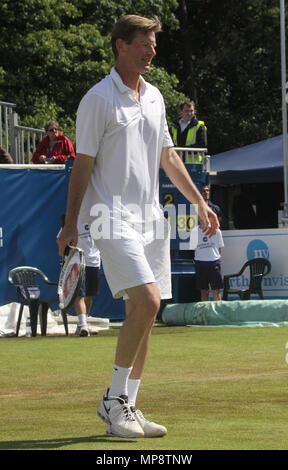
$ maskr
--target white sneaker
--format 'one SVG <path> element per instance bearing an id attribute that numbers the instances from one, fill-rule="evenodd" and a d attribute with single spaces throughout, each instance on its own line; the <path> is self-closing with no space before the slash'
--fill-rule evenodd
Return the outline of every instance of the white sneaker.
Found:
<path id="1" fill-rule="evenodd" d="M 134 416 L 136 420 L 140 425 L 144 433 L 144 437 L 161 437 L 167 434 L 167 429 L 163 426 L 147 420 L 143 415 L 142 412 L 134 407 L 130 407 L 131 411 Z"/>
<path id="2" fill-rule="evenodd" d="M 117 397 L 115 396 L 108 398 L 106 394 L 100 404 L 97 412 L 98 416 L 108 424 L 107 434 L 114 436 L 129 438 L 138 438 L 144 436 L 144 432 L 132 413 L 128 404 L 128 397 L 124 395 Z"/>
<path id="3" fill-rule="evenodd" d="M 88 326 L 86 325 L 77 325 L 76 332 L 75 330 L 75 335 L 82 337 L 86 337 L 90 336 L 90 332 Z"/>

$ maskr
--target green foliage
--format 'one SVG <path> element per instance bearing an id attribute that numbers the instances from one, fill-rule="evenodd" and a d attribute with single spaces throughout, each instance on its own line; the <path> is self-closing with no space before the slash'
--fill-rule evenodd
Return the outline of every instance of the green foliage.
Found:
<path id="1" fill-rule="evenodd" d="M 167 73 L 164 68 L 152 66 L 149 72 L 145 75 L 145 79 L 157 87 L 165 98 L 166 109 L 168 125 L 172 124 L 173 121 L 179 112 L 179 103 L 185 101 L 186 97 L 182 92 L 178 92 L 177 89 L 179 86 L 179 81 L 176 76 L 177 75 Z"/>
<path id="2" fill-rule="evenodd" d="M 22 123 L 42 127 L 44 121 L 52 116 L 60 122 L 63 130 L 73 134 L 75 115 L 79 101 L 85 92 L 108 73 L 113 63 L 113 58 L 110 45 L 110 34 L 113 24 L 121 15 L 131 13 L 149 16 L 157 15 L 163 23 L 163 32 L 158 37 L 158 53 L 149 77 L 162 91 L 166 103 L 168 121 L 175 119 L 179 102 L 185 96 L 196 101 L 199 118 L 204 119 L 208 127 L 208 147 L 211 154 L 258 141 L 282 133 L 279 5 L 272 0 L 199 0 L 138 0 L 60 0 L 56 3 L 51 0 L 3 0 L 0 4 L 1 32 L 0 57 L 0 99 L 16 103 Z"/>
<path id="3" fill-rule="evenodd" d="M 179 31 L 167 33 L 159 45 L 160 64 L 170 73 L 177 71 L 177 77 L 180 82 L 182 91 L 197 102 L 200 117 L 204 119 L 208 127 L 208 141 L 210 153 L 215 153 L 255 142 L 281 133 L 281 85 L 279 11 L 278 3 L 267 0 L 221 0 L 179 0 L 179 9 L 177 13 L 181 26 Z M 165 53 L 169 49 L 169 56 Z"/>
<path id="4" fill-rule="evenodd" d="M 127 14 L 136 14 L 149 17 L 158 16 L 164 24 L 173 29 L 178 27 L 178 20 L 173 12 L 177 9 L 178 4 L 177 0 L 137 0 L 137 2 L 134 0 L 85 0 L 84 2 L 81 0 L 74 0 L 72 3 L 82 12 L 83 18 L 87 18 L 93 24 L 97 24 L 103 35 L 104 35 L 110 32 L 113 25 L 120 16 Z"/>
<path id="5" fill-rule="evenodd" d="M 3 68 L 3 67 L 0 66 L 0 86 L 4 84 L 5 76 L 5 72 Z"/>
<path id="6" fill-rule="evenodd" d="M 76 0 L 72 1 L 60 0 L 56 3 L 51 0 L 15 0 L 11 2 L 1 2 L 0 7 L 0 14 L 2 26 L 2 41 L 0 45 L 1 66 L 0 71 L 0 99 L 16 103 L 22 124 L 41 128 L 46 120 L 52 118 L 58 120 L 62 128 L 71 139 L 75 138 L 74 124 L 77 107 L 82 96 L 93 84 L 100 80 L 108 73 L 113 63 L 113 59 L 109 34 L 114 23 L 119 16 L 131 12 L 148 16 L 157 15 L 172 28 L 177 26 L 177 21 L 171 10 L 177 6 L 176 0 L 138 1 L 136 10 L 132 1 Z M 163 79 L 170 83 L 170 76 L 163 73 Z M 172 91 L 168 85 L 169 95 L 170 104 Z M 176 83 L 174 78 L 171 82 Z"/>

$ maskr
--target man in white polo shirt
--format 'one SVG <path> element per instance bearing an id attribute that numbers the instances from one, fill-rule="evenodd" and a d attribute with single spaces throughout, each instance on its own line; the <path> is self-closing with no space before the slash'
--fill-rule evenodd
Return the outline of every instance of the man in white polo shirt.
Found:
<path id="1" fill-rule="evenodd" d="M 209 238 L 198 226 L 198 243 L 194 254 L 196 273 L 196 287 L 200 290 L 201 296 L 201 301 L 208 301 L 209 297 L 209 288 L 211 288 L 213 299 L 217 301 L 221 300 L 221 296 L 220 291 L 223 287 L 223 283 L 221 269 L 221 255 L 224 244 L 222 234 L 219 228 L 214 235 Z"/>
<path id="2" fill-rule="evenodd" d="M 159 166 L 163 168 L 171 180 L 191 203 L 198 204 L 198 214 L 205 232 L 212 236 L 218 227 L 217 217 L 206 204 L 190 178 L 181 160 L 173 149 L 173 144 L 167 128 L 163 98 L 158 89 L 145 81 L 141 75 L 149 70 L 156 49 L 156 33 L 162 29 L 158 19 L 149 19 L 134 15 L 126 15 L 115 24 L 112 33 L 112 46 L 116 63 L 110 74 L 95 86 L 83 97 L 77 112 L 77 157 L 71 174 L 65 225 L 58 240 L 59 254 L 63 253 L 67 243 L 77 243 L 77 217 L 90 223 L 90 231 L 100 252 L 104 270 L 112 294 L 116 297 L 123 296 L 125 300 L 126 318 L 119 333 L 111 384 L 98 408 L 98 415 L 108 423 L 108 434 L 124 437 L 144 437 L 164 436 L 167 431 L 164 426 L 148 421 L 135 406 L 136 398 L 147 352 L 150 333 L 160 306 L 160 299 L 171 297 L 170 252 L 169 228 L 159 204 Z"/>

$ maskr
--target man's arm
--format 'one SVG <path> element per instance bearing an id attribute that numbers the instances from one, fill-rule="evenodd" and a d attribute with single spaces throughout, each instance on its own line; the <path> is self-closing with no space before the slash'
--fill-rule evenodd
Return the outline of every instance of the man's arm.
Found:
<path id="1" fill-rule="evenodd" d="M 70 178 L 68 194 L 67 208 L 65 216 L 65 224 L 57 241 L 60 256 L 63 256 L 65 248 L 69 244 L 76 246 L 78 240 L 77 221 L 82 201 L 88 185 L 95 162 L 95 158 L 81 154 L 77 154 L 74 163 Z"/>
<path id="2" fill-rule="evenodd" d="M 207 148 L 207 131 L 204 125 L 201 125 L 197 132 L 196 137 L 196 143 L 195 147 L 202 148 Z"/>
<path id="3" fill-rule="evenodd" d="M 171 181 L 177 188 L 187 199 L 190 203 L 198 205 L 198 214 L 201 224 L 202 229 L 206 234 L 210 236 L 214 235 L 219 227 L 219 224 L 217 216 L 208 206 L 193 182 L 181 159 L 173 148 L 167 148 L 163 148 L 161 156 L 161 166 L 164 170 Z"/>

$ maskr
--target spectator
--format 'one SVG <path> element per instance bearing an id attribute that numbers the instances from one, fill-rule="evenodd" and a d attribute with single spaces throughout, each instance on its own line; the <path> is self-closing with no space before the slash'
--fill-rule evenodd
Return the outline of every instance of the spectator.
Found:
<path id="1" fill-rule="evenodd" d="M 171 133 L 174 144 L 177 147 L 204 148 L 207 148 L 207 130 L 204 121 L 199 121 L 196 115 L 196 110 L 194 101 L 188 101 L 180 104 L 180 118 L 174 122 L 171 129 Z M 184 161 L 192 163 L 202 163 L 203 157 L 201 151 L 193 154 L 188 154 Z"/>
<path id="2" fill-rule="evenodd" d="M 12 164 L 13 162 L 13 160 L 11 156 L 6 150 L 5 148 L 1 147 L 0 148 L 0 164 Z"/>
<path id="3" fill-rule="evenodd" d="M 75 153 L 74 148 L 72 143 L 59 129 L 59 124 L 55 121 L 51 120 L 46 123 L 44 127 L 47 134 L 39 143 L 33 155 L 32 160 L 33 164 L 62 164 L 66 162 L 70 157 L 75 158 Z"/>
<path id="4" fill-rule="evenodd" d="M 211 288 L 212 294 L 215 301 L 221 300 L 220 290 L 223 286 L 223 281 L 221 271 L 221 252 L 224 244 L 221 232 L 219 228 L 214 236 L 208 238 L 199 226 L 198 231 L 198 243 L 195 252 L 195 261 L 196 275 L 195 277 L 197 290 L 199 288 L 201 295 L 201 301 L 208 301 L 209 297 L 209 288 Z"/>
<path id="5" fill-rule="evenodd" d="M 207 184 L 203 184 L 202 188 L 201 193 L 204 199 L 208 205 L 214 212 L 217 215 L 220 226 L 221 229 L 222 227 L 221 228 L 222 221 L 222 212 L 219 206 L 215 204 L 210 201 L 210 188 Z"/>

